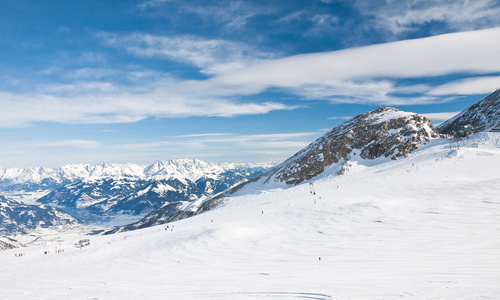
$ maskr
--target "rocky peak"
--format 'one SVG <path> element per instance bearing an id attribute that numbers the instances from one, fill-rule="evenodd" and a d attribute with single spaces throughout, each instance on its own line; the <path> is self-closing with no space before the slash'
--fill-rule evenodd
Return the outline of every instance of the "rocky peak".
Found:
<path id="1" fill-rule="evenodd" d="M 338 126 L 278 166 L 266 175 L 267 178 L 265 182 L 274 181 L 284 182 L 288 184 L 297 184 L 321 174 L 326 168 L 334 164 L 339 164 L 339 174 L 343 173 L 345 165 L 350 159 L 352 155 L 358 155 L 363 159 L 373 159 L 381 157 L 389 157 L 393 159 L 405 156 L 417 149 L 419 145 L 439 136 L 428 119 L 417 114 L 400 111 L 394 108 L 385 107 L 359 115 Z"/>
<path id="2" fill-rule="evenodd" d="M 459 114 L 443 123 L 437 127 L 439 132 L 447 134 L 452 134 L 462 129 L 463 126 L 470 124 L 475 128 L 481 130 L 488 130 L 500 125 L 500 89 L 498 89 Z"/>

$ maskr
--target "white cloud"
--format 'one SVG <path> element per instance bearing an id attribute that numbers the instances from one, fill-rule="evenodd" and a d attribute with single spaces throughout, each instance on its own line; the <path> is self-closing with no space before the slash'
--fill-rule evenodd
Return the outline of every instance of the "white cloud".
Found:
<path id="1" fill-rule="evenodd" d="M 145 57 L 163 57 L 171 60 L 196 66 L 201 69 L 202 73 L 213 75 L 216 74 L 228 73 L 255 63 L 259 61 L 276 57 L 275 53 L 268 53 L 260 51 L 255 47 L 239 42 L 234 42 L 218 39 L 204 39 L 193 36 L 158 36 L 147 34 L 137 33 L 126 35 L 120 35 L 108 33 L 100 33 L 99 37 L 109 45 L 115 47 L 124 49 L 132 54 Z"/>
<path id="2" fill-rule="evenodd" d="M 228 0 L 230 1 L 209 2 L 205 2 L 209 5 L 202 5 L 204 6 L 190 4 L 182 5 L 182 10 L 196 15 L 205 20 L 209 20 L 223 25 L 226 30 L 231 31 L 238 30 L 245 27 L 249 19 L 259 15 L 266 14 L 274 10 L 273 8 L 268 5 L 260 5 L 255 2 L 249 1 L 240 1 Z"/>
<path id="3" fill-rule="evenodd" d="M 310 142 L 306 142 L 288 141 L 272 141 L 270 142 L 263 142 L 253 143 L 252 146 L 254 148 L 262 147 L 263 148 L 279 148 L 284 149 L 282 148 L 296 149 L 298 150 L 305 147 L 310 144 Z"/>
<path id="4" fill-rule="evenodd" d="M 210 24 L 218 24 L 224 30 L 233 32 L 244 28 L 251 19 L 257 16 L 268 14 L 277 10 L 271 3 L 259 3 L 255 1 L 234 0 L 212 1 L 205 1 L 197 4 L 187 1 L 163 0 L 150 0 L 144 2 L 140 7 L 144 10 L 152 9 L 149 11 L 156 16 L 167 17 L 171 19 L 179 18 L 178 20 L 184 22 L 187 20 L 191 21 L 195 18 L 196 22 L 204 21 Z"/>
<path id="5" fill-rule="evenodd" d="M 318 132 L 300 132 L 299 133 L 265 134 L 246 135 L 222 133 L 198 134 L 165 137 L 165 140 L 136 144 L 128 144 L 123 146 L 124 149 L 153 149 L 172 148 L 189 150 L 195 148 L 199 149 L 208 148 L 207 144 L 216 144 L 220 147 L 225 148 L 233 148 L 235 147 L 247 149 L 262 149 L 262 151 L 266 151 L 271 148 L 276 149 L 300 149 L 310 143 L 311 137 L 318 136 L 322 133 Z"/>
<path id="6" fill-rule="evenodd" d="M 34 122 L 53 122 L 74 124 L 119 123 L 135 122 L 148 117 L 174 117 L 207 116 L 229 117 L 241 115 L 264 114 L 274 110 L 286 110 L 295 108 L 284 104 L 272 102 L 252 103 L 240 103 L 222 98 L 202 97 L 204 95 L 174 94 L 167 91 L 156 90 L 141 94 L 124 91 L 110 94 L 100 94 L 68 95 L 60 96 L 47 94 L 31 95 L 21 95 L 9 93 L 0 93 L 0 127 L 16 126 Z"/>
<path id="7" fill-rule="evenodd" d="M 317 135 L 319 133 L 315 132 L 302 132 L 298 133 L 294 133 L 274 134 L 265 134 L 247 135 L 243 136 L 242 139 L 249 140 L 262 140 L 275 141 L 292 139 L 306 137 L 313 135 Z"/>
<path id="8" fill-rule="evenodd" d="M 169 136 L 165 137 L 168 138 L 191 138 L 196 137 L 194 138 L 205 137 L 224 136 L 233 135 L 230 133 L 204 133 L 202 134 L 193 134 L 185 135 Z"/>
<path id="9" fill-rule="evenodd" d="M 497 0 L 443 0 L 439 1 L 429 0 L 418 0 L 398 1 L 388 0 L 384 3 L 379 1 L 356 1 L 356 6 L 362 14 L 373 17 L 374 21 L 368 22 L 369 26 L 375 26 L 388 31 L 394 35 L 398 36 L 407 32 L 416 30 L 433 22 L 440 25 L 432 29 L 442 34 L 448 30 L 458 31 L 473 30 L 494 27 L 500 25 L 500 20 L 498 16 L 500 12 L 500 7 Z"/>
<path id="10" fill-rule="evenodd" d="M 289 14 L 277 20 L 277 23 L 285 23 L 296 22 L 300 21 L 309 23 L 310 27 L 304 32 L 304 36 L 312 36 L 319 35 L 332 34 L 333 31 L 338 29 L 339 21 L 339 17 L 329 14 L 319 13 L 315 13 L 311 11 L 307 10 L 301 10 Z"/>
<path id="11" fill-rule="evenodd" d="M 95 149 L 99 148 L 100 144 L 98 142 L 90 140 L 67 140 L 65 141 L 61 141 L 49 143 L 41 145 L 39 146 L 42 148 L 69 148 L 88 149 Z"/>
<path id="12" fill-rule="evenodd" d="M 337 80 L 360 80 L 381 77 L 406 78 L 436 76 L 460 72 L 481 73 L 496 72 L 500 71 L 500 61 L 497 56 L 500 51 L 500 28 L 486 30 L 449 34 L 413 40 L 409 40 L 330 52 L 298 55 L 290 57 L 268 61 L 244 70 L 237 71 L 232 74 L 219 76 L 215 80 L 219 82 L 234 85 L 245 83 L 257 84 L 265 86 L 272 85 L 286 87 L 294 87 L 299 85 L 324 84 Z"/>
<path id="13" fill-rule="evenodd" d="M 267 100 L 263 96 L 257 102 L 241 101 L 240 97 L 262 93 L 271 89 L 283 91 L 297 95 L 304 99 L 324 99 L 336 103 L 352 103 L 389 104 L 396 105 L 440 102 L 448 94 L 479 92 L 486 88 L 496 77 L 485 77 L 463 81 L 464 91 L 452 83 L 438 87 L 427 93 L 432 88 L 425 85 L 402 86 L 396 83 L 402 78 L 421 78 L 454 74 L 486 75 L 500 72 L 500 61 L 497 56 L 500 51 L 500 28 L 486 30 L 449 34 L 420 39 L 395 42 L 330 52 L 306 54 L 264 61 L 249 67 L 203 80 L 177 80 L 163 76 L 156 76 L 152 82 L 143 86 L 127 86 L 95 81 L 79 81 L 63 85 L 50 85 L 36 92 L 22 94 L 9 92 L 0 93 L 0 127 L 11 126 L 36 122 L 83 123 L 114 123 L 133 122 L 150 117 L 164 118 L 169 117 L 207 116 L 229 117 L 241 115 L 262 114 L 277 110 L 289 110 L 297 107 Z M 499 85 L 495 84 L 489 90 L 495 89 Z"/>
<path id="14" fill-rule="evenodd" d="M 429 91 L 429 94 L 434 95 L 448 95 L 452 94 L 463 95 L 484 94 L 488 94 L 493 92 L 500 87 L 500 76 L 484 76 L 482 77 L 477 77 L 458 80 L 438 86 Z"/>
<path id="15" fill-rule="evenodd" d="M 330 117 L 327 119 L 334 120 L 349 120 L 354 117 L 350 116 L 339 116 L 337 117 Z"/>
<path id="16" fill-rule="evenodd" d="M 94 68 L 90 68 L 86 67 L 88 68 L 81 68 L 67 73 L 67 77 L 81 80 L 88 79 L 101 79 L 105 77 L 109 77 L 115 75 L 116 75 L 117 71 L 115 70 L 110 69 Z"/>
<path id="17" fill-rule="evenodd" d="M 64 94 L 71 93 L 85 93 L 87 94 L 93 92 L 116 92 L 116 90 L 112 83 L 99 81 L 79 81 L 69 84 L 57 84 L 47 85 L 42 88 L 49 93 L 60 94 L 60 93 Z"/>
<path id="18" fill-rule="evenodd" d="M 457 73 L 486 74 L 500 71 L 500 61 L 497 56 L 500 51 L 500 28 L 486 30 L 449 34 L 413 40 L 409 40 L 330 52 L 298 55 L 280 59 L 270 60 L 248 68 L 207 80 L 203 84 L 213 87 L 218 85 L 219 91 L 230 87 L 233 93 L 258 93 L 273 87 L 277 87 L 291 90 L 301 95 L 322 98 L 329 98 L 336 102 L 395 103 L 400 104 L 430 103 L 437 100 L 433 95 L 414 98 L 395 98 L 390 96 L 391 93 L 405 92 L 406 87 L 395 87 L 393 81 L 399 78 L 413 78 L 439 76 Z"/>
<path id="19" fill-rule="evenodd" d="M 436 121 L 444 121 L 449 119 L 460 113 L 461 112 L 442 112 L 438 113 L 426 113 L 418 114 L 425 117 L 431 120 Z"/>

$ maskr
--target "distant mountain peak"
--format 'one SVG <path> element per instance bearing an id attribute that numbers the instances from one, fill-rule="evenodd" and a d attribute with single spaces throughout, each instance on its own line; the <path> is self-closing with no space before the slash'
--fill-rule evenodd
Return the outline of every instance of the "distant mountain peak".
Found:
<path id="1" fill-rule="evenodd" d="M 176 179 L 185 182 L 185 180 L 196 181 L 201 178 L 208 177 L 214 179 L 220 174 L 234 169 L 259 167 L 270 168 L 271 164 L 240 164 L 218 163 L 210 163 L 196 159 L 178 159 L 174 160 L 157 161 L 150 165 L 143 165 L 130 163 L 118 164 L 109 164 L 105 163 L 95 164 L 71 164 L 53 169 L 40 167 L 22 168 L 0 168 L 0 188 L 7 190 L 23 190 L 27 191 L 36 190 L 52 190 L 74 181 L 81 180 L 89 182 L 104 178 L 127 178 L 149 180 L 149 179 L 162 180 Z"/>

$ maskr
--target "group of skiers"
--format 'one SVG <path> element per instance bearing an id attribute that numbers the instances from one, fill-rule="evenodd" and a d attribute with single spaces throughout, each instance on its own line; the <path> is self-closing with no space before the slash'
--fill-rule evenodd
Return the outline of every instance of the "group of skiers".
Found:
<path id="1" fill-rule="evenodd" d="M 56 252 L 54 253 L 63 253 L 64 251 L 64 249 L 56 249 Z M 50 251 L 44 251 L 44 253 L 45 255 L 50 254 Z"/>

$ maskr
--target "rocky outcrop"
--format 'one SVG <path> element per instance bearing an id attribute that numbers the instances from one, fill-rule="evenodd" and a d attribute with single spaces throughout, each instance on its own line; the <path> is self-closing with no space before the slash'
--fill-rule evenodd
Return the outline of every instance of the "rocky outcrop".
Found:
<path id="1" fill-rule="evenodd" d="M 453 134 L 462 130 L 464 126 L 470 124 L 478 131 L 490 130 L 490 129 L 500 125 L 500 89 L 499 89 L 484 98 L 459 114 L 438 126 L 437 129 L 440 133 L 449 134 Z"/>
<path id="2" fill-rule="evenodd" d="M 381 157 L 388 157 L 396 159 L 407 155 L 418 148 L 421 144 L 439 136 L 438 132 L 434 129 L 429 120 L 414 113 L 406 113 L 393 108 L 385 107 L 359 115 L 335 128 L 287 160 L 265 175 L 266 182 L 272 181 L 283 182 L 287 184 L 297 184 L 315 177 L 324 172 L 326 168 L 334 164 L 340 164 L 339 174 L 343 174 L 351 156 L 358 155 L 363 159 L 373 159 Z"/>

